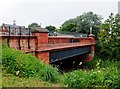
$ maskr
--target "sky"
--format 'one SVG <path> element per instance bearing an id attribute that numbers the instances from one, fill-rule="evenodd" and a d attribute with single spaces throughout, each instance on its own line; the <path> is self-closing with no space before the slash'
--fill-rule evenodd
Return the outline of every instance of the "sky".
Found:
<path id="1" fill-rule="evenodd" d="M 2 25 L 2 23 L 11 24 L 13 24 L 13 20 L 15 20 L 17 25 L 24 26 L 28 27 L 27 26 L 32 23 L 35 22 L 39 24 L 43 27 L 50 25 L 52 25 L 58 27 L 62 25 L 65 21 L 69 19 L 74 18 L 84 13 L 85 12 L 93 11 L 93 13 L 100 15 L 104 18 L 103 20 L 107 19 L 107 18 L 110 14 L 112 12 L 115 14 L 119 13 L 118 12 L 118 1 L 120 1 L 120 0 L 0 0 L 0 25 Z"/>

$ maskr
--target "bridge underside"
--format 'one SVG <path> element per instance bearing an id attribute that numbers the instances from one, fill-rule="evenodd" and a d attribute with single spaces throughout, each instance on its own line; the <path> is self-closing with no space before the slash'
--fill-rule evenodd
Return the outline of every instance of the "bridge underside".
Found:
<path id="1" fill-rule="evenodd" d="M 90 46 L 84 46 L 86 47 L 75 48 L 64 50 L 59 50 L 61 51 L 57 50 L 59 51 L 50 52 L 50 62 L 53 63 L 57 61 L 64 60 L 64 59 L 76 56 L 81 55 L 88 53 L 90 53 L 91 49 L 90 50 Z"/>

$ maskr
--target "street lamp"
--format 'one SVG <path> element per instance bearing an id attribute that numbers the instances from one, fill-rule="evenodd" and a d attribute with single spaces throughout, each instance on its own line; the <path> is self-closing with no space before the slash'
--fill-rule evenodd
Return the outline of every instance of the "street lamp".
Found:
<path id="1" fill-rule="evenodd" d="M 92 34 L 92 27 L 94 23 L 91 19 L 90 21 L 90 34 Z"/>
<path id="2" fill-rule="evenodd" d="M 82 20 L 81 29 L 81 33 L 80 37 L 82 37 L 83 33 L 83 27 L 82 26 L 85 20 Z"/>
<path id="3" fill-rule="evenodd" d="M 92 34 L 92 26 L 90 26 L 90 34 Z"/>

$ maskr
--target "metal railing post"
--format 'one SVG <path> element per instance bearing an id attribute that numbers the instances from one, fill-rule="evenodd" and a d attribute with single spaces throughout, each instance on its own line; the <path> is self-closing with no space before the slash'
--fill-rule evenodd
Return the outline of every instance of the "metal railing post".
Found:
<path id="1" fill-rule="evenodd" d="M 11 29 L 9 25 L 9 29 L 8 30 L 9 30 L 7 42 L 8 47 L 10 47 L 10 34 L 11 30 L 10 29 Z"/>
<path id="2" fill-rule="evenodd" d="M 28 49 L 30 49 L 30 28 L 28 28 L 29 33 L 27 34 L 29 35 L 28 38 Z"/>
<path id="3" fill-rule="evenodd" d="M 19 27 L 19 34 L 18 45 L 18 46 L 21 51 L 20 41 L 21 37 L 21 27 Z"/>

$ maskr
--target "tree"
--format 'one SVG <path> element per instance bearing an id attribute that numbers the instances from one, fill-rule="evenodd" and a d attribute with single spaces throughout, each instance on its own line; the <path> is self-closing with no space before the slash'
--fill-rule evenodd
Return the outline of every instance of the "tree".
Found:
<path id="1" fill-rule="evenodd" d="M 118 14 L 114 16 L 114 15 L 112 12 L 109 17 L 102 25 L 102 27 L 100 33 L 98 34 L 99 36 L 99 42 L 98 44 L 100 48 L 100 52 L 99 52 L 101 56 L 106 57 L 104 58 L 115 59 L 120 60 L 120 15 L 118 15 Z"/>
<path id="2" fill-rule="evenodd" d="M 39 28 L 42 27 L 38 24 L 34 22 L 35 23 L 30 23 L 32 24 L 28 25 L 28 27 L 31 31 L 37 29 L 35 28 Z"/>
<path id="3" fill-rule="evenodd" d="M 83 13 L 82 15 L 75 17 L 77 18 L 71 19 L 70 19 L 64 22 L 61 27 L 61 31 L 65 31 L 76 32 L 89 34 L 90 28 L 91 26 L 93 29 L 93 34 L 97 35 L 97 31 L 98 33 L 100 28 L 102 17 L 99 15 L 95 14 L 92 12 L 86 12 L 88 13 Z"/>
<path id="4" fill-rule="evenodd" d="M 71 19 L 69 20 L 64 22 L 61 27 L 60 30 L 62 31 L 75 32 L 76 32 L 76 24 L 77 26 L 76 21 L 75 19 Z"/>
<path id="5" fill-rule="evenodd" d="M 45 28 L 52 32 L 53 32 L 57 29 L 56 28 L 55 26 L 48 25 L 50 26 L 46 26 Z"/>
<path id="6" fill-rule="evenodd" d="M 76 18 L 77 24 L 77 28 L 78 32 L 86 33 L 89 34 L 90 32 L 90 27 L 92 27 L 92 33 L 96 35 L 97 35 L 97 32 L 99 32 L 101 22 L 102 18 L 100 15 L 95 14 L 92 12 L 86 12 L 88 13 L 84 13 Z"/>

